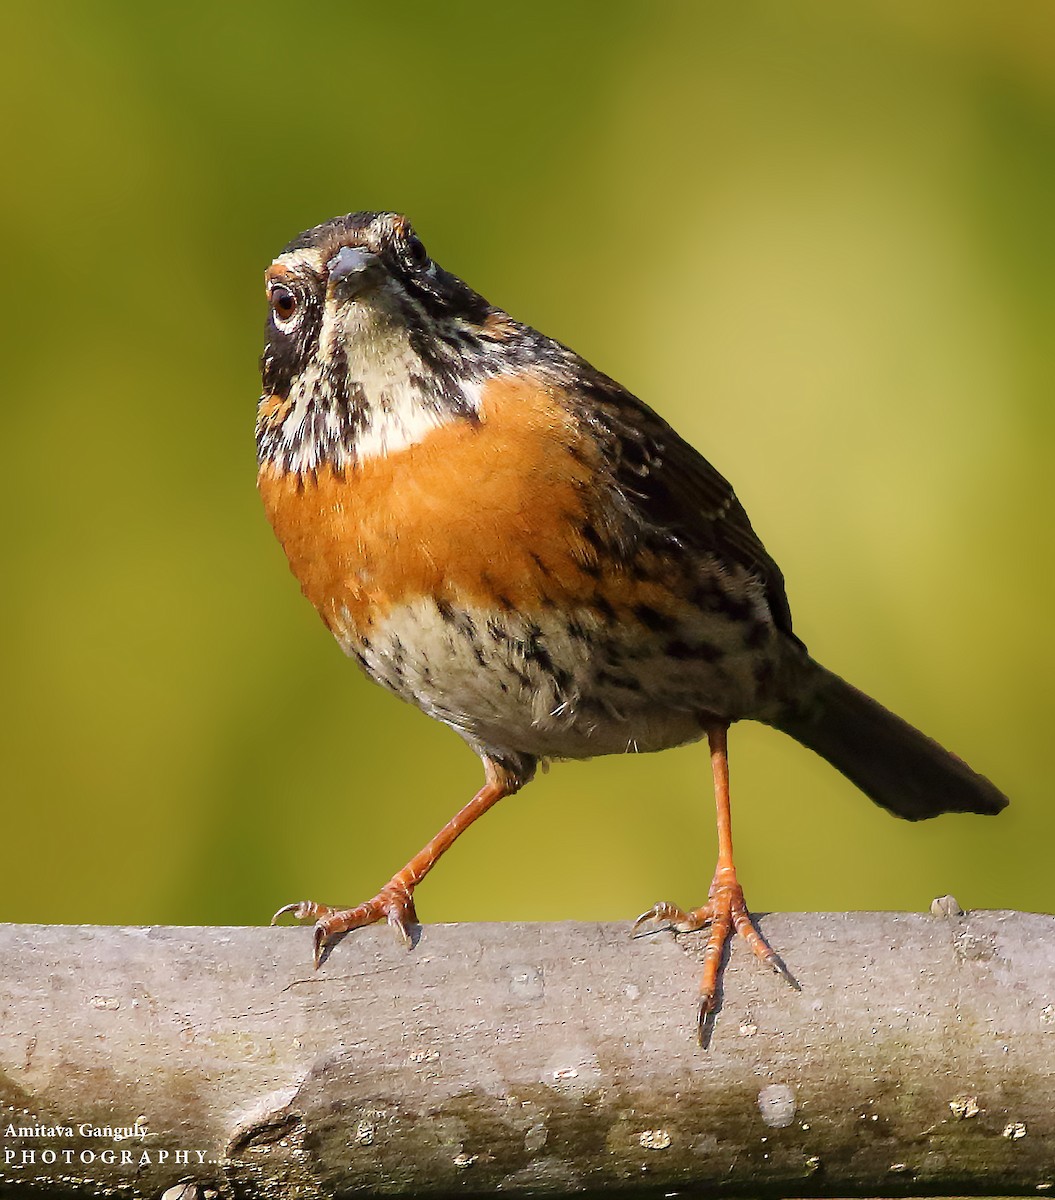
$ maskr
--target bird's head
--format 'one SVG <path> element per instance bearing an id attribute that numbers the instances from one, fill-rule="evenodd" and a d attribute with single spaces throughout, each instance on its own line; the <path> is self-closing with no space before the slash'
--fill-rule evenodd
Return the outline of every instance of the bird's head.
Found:
<path id="1" fill-rule="evenodd" d="M 269 310 L 262 368 L 264 394 L 257 425 L 259 457 L 279 469 L 305 471 L 326 463 L 341 468 L 367 457 L 395 452 L 448 420 L 477 416 L 481 381 L 502 370 L 523 328 L 434 261 L 406 218 L 396 213 L 360 212 L 333 219 L 298 236 L 278 256 L 265 273 Z"/>

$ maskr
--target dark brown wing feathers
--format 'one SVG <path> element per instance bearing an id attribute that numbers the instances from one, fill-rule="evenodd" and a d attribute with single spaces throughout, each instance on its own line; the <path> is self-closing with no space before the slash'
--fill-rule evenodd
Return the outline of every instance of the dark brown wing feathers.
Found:
<path id="1" fill-rule="evenodd" d="M 761 579 L 776 626 L 794 638 L 782 573 L 761 542 L 728 481 L 653 410 L 615 382 L 601 375 L 588 382 L 579 417 L 592 431 L 612 472 L 614 484 L 642 525 L 665 532 L 672 540 L 696 551 L 712 554 L 721 562 L 737 563 Z"/>

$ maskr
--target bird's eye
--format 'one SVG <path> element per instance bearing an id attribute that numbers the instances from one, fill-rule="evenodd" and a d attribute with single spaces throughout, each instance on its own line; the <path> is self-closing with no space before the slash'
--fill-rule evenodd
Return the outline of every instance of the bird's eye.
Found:
<path id="1" fill-rule="evenodd" d="M 276 317 L 282 321 L 288 321 L 296 312 L 298 305 L 297 297 L 290 289 L 282 285 L 276 285 L 271 290 L 269 298 L 272 309 Z"/>
<path id="2" fill-rule="evenodd" d="M 405 244 L 404 255 L 407 264 L 415 270 L 421 270 L 428 266 L 430 259 L 427 251 L 421 240 L 416 235 L 410 237 Z"/>

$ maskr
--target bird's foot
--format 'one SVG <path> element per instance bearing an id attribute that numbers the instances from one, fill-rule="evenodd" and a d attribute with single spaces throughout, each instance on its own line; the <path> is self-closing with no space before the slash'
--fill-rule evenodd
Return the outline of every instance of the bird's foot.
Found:
<path id="1" fill-rule="evenodd" d="M 314 920 L 313 964 L 318 968 L 327 945 L 340 934 L 385 920 L 395 929 L 408 948 L 412 945 L 410 926 L 417 923 L 413 897 L 413 889 L 395 877 L 371 899 L 353 908 L 339 908 L 310 901 L 302 901 L 283 906 L 272 918 L 272 926 L 286 913 L 292 913 L 297 920 Z"/>
<path id="2" fill-rule="evenodd" d="M 708 903 L 702 907 L 686 912 L 674 904 L 662 901 L 636 919 L 634 929 L 649 921 L 661 923 L 679 932 L 692 932 L 710 925 L 710 932 L 704 952 L 703 971 L 700 982 L 699 1017 L 699 1033 L 701 1044 L 705 1044 L 705 1034 L 708 1018 L 716 1010 L 718 1001 L 718 984 L 724 949 L 734 929 L 747 943 L 758 958 L 798 991 L 799 986 L 782 961 L 761 935 L 748 912 L 742 889 L 732 867 L 718 867 L 709 891 Z"/>

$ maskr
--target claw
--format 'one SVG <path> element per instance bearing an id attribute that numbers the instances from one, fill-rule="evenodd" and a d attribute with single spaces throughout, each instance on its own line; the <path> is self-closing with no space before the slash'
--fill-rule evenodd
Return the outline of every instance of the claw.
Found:
<path id="1" fill-rule="evenodd" d="M 795 990 L 801 992 L 801 986 L 797 980 L 790 972 L 778 955 L 772 952 L 771 956 L 764 960 L 778 976 L 784 980 Z"/>
<path id="2" fill-rule="evenodd" d="M 707 998 L 701 998 L 698 1009 L 697 1030 L 697 1037 L 698 1043 L 703 1050 L 709 1049 L 714 1027 L 716 1015 L 716 1004 L 712 996 L 709 1002 Z"/>
<path id="3" fill-rule="evenodd" d="M 647 921 L 652 920 L 661 920 L 660 912 L 664 906 L 662 903 L 658 903 L 652 907 L 639 915 L 633 923 L 632 929 L 636 930 Z"/>
<path id="4" fill-rule="evenodd" d="M 408 949 L 413 945 L 410 925 L 418 923 L 411 889 L 400 880 L 394 880 L 370 900 L 353 908 L 339 908 L 310 901 L 303 901 L 285 905 L 276 912 L 271 921 L 272 926 L 285 914 L 291 914 L 298 920 L 314 920 L 313 943 L 313 958 L 315 969 L 319 967 L 324 958 L 327 945 L 341 934 L 386 919 Z"/>
<path id="5" fill-rule="evenodd" d="M 661 928 L 668 928 L 680 933 L 695 932 L 713 921 L 713 913 L 710 904 L 687 913 L 678 906 L 669 902 L 659 902 L 636 919 L 632 928 L 637 929 L 646 921 L 653 920 L 667 923 Z"/>
<path id="6" fill-rule="evenodd" d="M 270 926 L 276 925 L 281 917 L 288 913 L 292 913 L 297 920 L 302 920 L 314 914 L 315 904 L 309 901 L 301 901 L 284 905 L 271 917 Z"/>
<path id="7" fill-rule="evenodd" d="M 411 902 L 406 911 L 402 912 L 395 908 L 389 910 L 387 916 L 388 923 L 396 932 L 408 950 L 412 948 L 412 939 L 407 918 L 411 921 L 416 921 L 416 916 Z"/>
<path id="8" fill-rule="evenodd" d="M 663 904 L 657 904 L 651 909 L 641 914 L 633 923 L 631 933 L 636 938 L 651 937 L 664 932 L 678 933 L 676 925 L 668 918 L 664 916 L 663 910 L 669 906 Z M 649 921 L 656 921 L 655 925 L 650 928 L 642 930 L 640 926 Z"/>
<path id="9" fill-rule="evenodd" d="M 671 903 L 660 902 L 637 918 L 633 925 L 635 930 L 648 920 L 663 921 L 676 932 L 691 932 L 710 926 L 710 931 L 704 953 L 697 1018 L 697 1034 L 700 1045 L 705 1049 L 709 1045 L 720 1000 L 720 976 L 729 938 L 734 932 L 746 941 L 757 958 L 798 991 L 802 989 L 782 961 L 757 930 L 747 909 L 742 890 L 732 869 L 720 867 L 714 874 L 707 905 L 687 913 Z"/>

